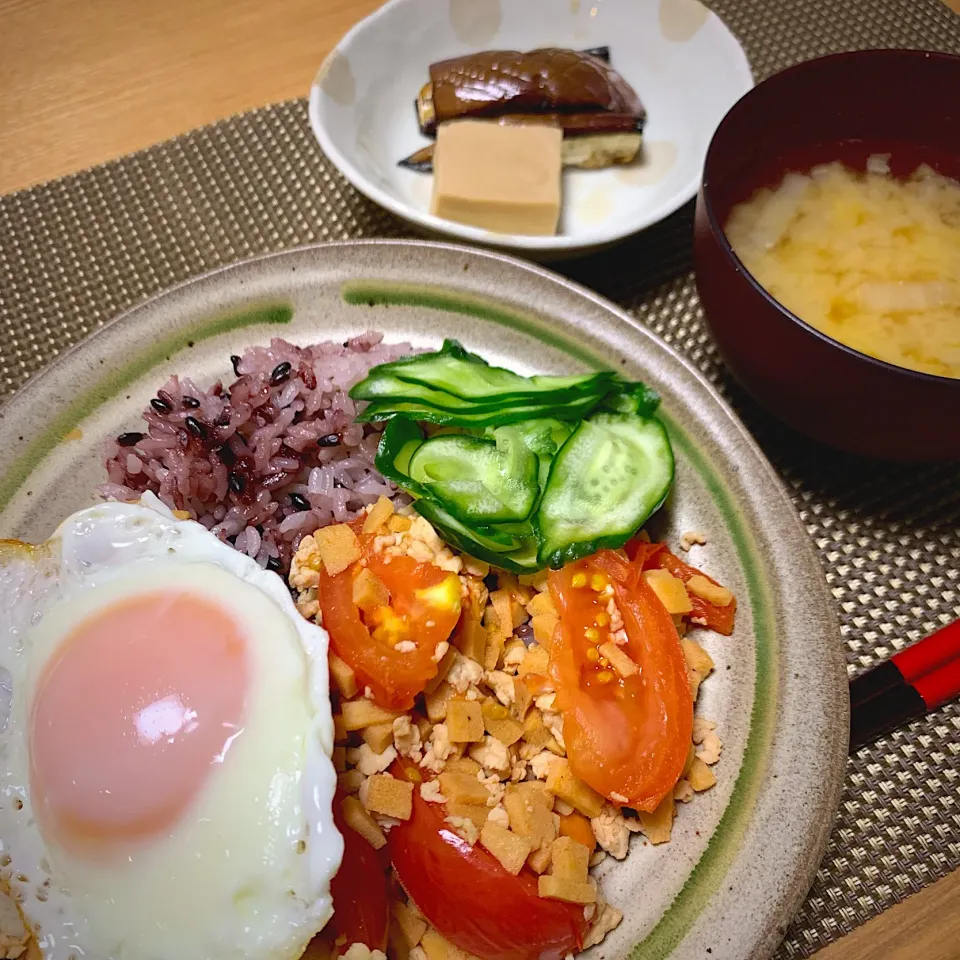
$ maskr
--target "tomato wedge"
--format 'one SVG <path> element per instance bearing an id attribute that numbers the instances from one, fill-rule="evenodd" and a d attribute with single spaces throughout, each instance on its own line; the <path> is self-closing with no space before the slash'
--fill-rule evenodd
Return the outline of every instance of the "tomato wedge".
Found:
<path id="1" fill-rule="evenodd" d="M 549 574 L 549 588 L 560 619 L 551 652 L 551 668 L 557 688 L 557 704 L 563 715 L 563 733 L 571 768 L 576 775 L 609 799 L 642 811 L 653 811 L 676 783 L 687 760 L 692 734 L 693 707 L 679 635 L 668 612 L 640 576 L 640 568 L 612 551 L 605 551 Z M 628 643 L 620 647 L 640 669 L 636 674 L 623 678 L 600 658 L 596 647 L 611 641 L 608 606 L 611 597 L 623 621 Z"/>
<path id="2" fill-rule="evenodd" d="M 471 847 L 444 822 L 445 807 L 425 802 L 415 790 L 411 818 L 391 829 L 388 843 L 395 872 L 402 886 L 429 922 L 452 944 L 483 960 L 555 960 L 580 951 L 587 926 L 581 906 L 539 898 L 537 877 L 525 867 L 516 877 L 507 872 L 496 859 L 478 844 Z M 402 768 L 395 768 L 396 775 L 402 776 Z"/>
<path id="3" fill-rule="evenodd" d="M 700 570 L 687 564 L 668 550 L 664 544 L 660 543 L 653 544 L 638 540 L 634 540 L 627 544 L 627 554 L 644 569 L 664 569 L 685 583 L 695 576 L 701 576 L 719 587 L 718 582 Z M 690 598 L 693 609 L 687 616 L 691 622 L 705 626 L 725 636 L 729 636 L 733 632 L 736 610 L 736 598 L 729 605 L 722 607 L 717 606 L 704 599 L 691 594 Z"/>
<path id="4" fill-rule="evenodd" d="M 370 949 L 385 950 L 388 930 L 389 910 L 386 866 L 369 843 L 346 824 L 342 814 L 343 790 L 337 790 L 333 807 L 334 821 L 344 840 L 344 850 L 340 868 L 331 883 L 331 894 L 335 913 L 327 926 L 306 951 L 304 959 L 327 957 L 345 952 L 353 943 L 363 943 Z"/>
<path id="5" fill-rule="evenodd" d="M 437 646 L 448 638 L 459 620 L 461 604 L 459 577 L 428 563 L 419 562 L 408 556 L 387 556 L 373 549 L 373 536 L 359 535 L 363 558 L 333 577 L 321 568 L 318 594 L 324 626 L 328 630 L 332 650 L 354 670 L 360 690 L 369 687 L 373 700 L 382 707 L 393 710 L 408 710 L 413 706 L 414 698 L 437 672 Z M 390 592 L 388 602 L 359 607 L 355 601 L 354 583 L 367 570 Z"/>

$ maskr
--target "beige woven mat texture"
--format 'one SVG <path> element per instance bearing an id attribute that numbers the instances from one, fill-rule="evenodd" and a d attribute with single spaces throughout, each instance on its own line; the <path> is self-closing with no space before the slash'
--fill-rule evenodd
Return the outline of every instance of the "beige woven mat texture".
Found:
<path id="1" fill-rule="evenodd" d="M 175 283 L 238 259 L 315 241 L 407 235 L 403 225 L 355 193 L 327 162 L 310 135 L 303 101 L 294 101 L 238 116 L 100 167 L 0 199 L 0 401 L 59 353 L 129 306 Z M 567 273 L 617 301 L 693 361 L 733 402 L 788 484 L 794 503 L 816 546 L 840 610 L 850 670 L 861 670 L 960 614 L 960 466 L 887 467 L 826 451 L 779 426 L 745 399 L 722 370 L 705 328 L 692 277 L 690 247 L 692 204 L 669 220 L 609 253 L 565 267 Z M 777 960 L 806 956 L 960 865 L 960 707 L 953 705 L 866 750 L 849 762 L 846 789 L 828 851 L 808 900 L 787 933 Z M 716 0 L 711 5 L 743 42 L 758 80 L 799 60 L 845 49 L 906 46 L 960 53 L 960 18 L 936 0 Z"/>

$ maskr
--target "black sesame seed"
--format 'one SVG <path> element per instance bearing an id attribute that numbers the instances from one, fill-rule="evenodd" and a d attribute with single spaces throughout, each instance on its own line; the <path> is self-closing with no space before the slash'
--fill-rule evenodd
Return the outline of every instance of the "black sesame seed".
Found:
<path id="1" fill-rule="evenodd" d="M 122 447 L 132 447 L 144 439 L 144 434 L 139 432 L 127 432 L 120 435 L 116 438 L 116 442 Z"/>
<path id="2" fill-rule="evenodd" d="M 266 568 L 273 572 L 278 572 L 281 568 L 281 564 L 279 558 L 273 557 L 268 558 Z"/>
<path id="3" fill-rule="evenodd" d="M 218 449 L 217 453 L 221 461 L 227 466 L 232 466 L 236 460 L 236 455 L 230 446 L 225 444 Z"/>
<path id="4" fill-rule="evenodd" d="M 278 364 L 273 370 L 270 377 L 270 384 L 274 386 L 280 385 L 288 379 L 292 368 L 291 362 L 284 361 Z"/>
<path id="5" fill-rule="evenodd" d="M 228 426 L 230 423 L 231 415 L 229 410 L 223 410 L 217 417 L 214 422 L 216 426 Z"/>
<path id="6" fill-rule="evenodd" d="M 319 447 L 331 447 L 338 446 L 341 442 L 340 434 L 335 433 L 331 433 L 318 438 L 317 443 Z"/>
<path id="7" fill-rule="evenodd" d="M 185 419 L 185 424 L 190 433 L 198 439 L 205 439 L 207 435 L 207 429 L 202 423 L 192 416 L 187 416 Z"/>
<path id="8" fill-rule="evenodd" d="M 184 396 L 182 399 L 183 406 L 189 409 L 195 409 L 200 407 L 200 400 L 191 396 Z"/>
<path id="9" fill-rule="evenodd" d="M 243 476 L 235 472 L 231 471 L 228 475 L 228 487 L 236 494 L 242 494 L 245 487 L 245 480 Z"/>
<path id="10" fill-rule="evenodd" d="M 172 408 L 175 404 L 173 398 L 169 393 L 161 389 L 157 391 L 157 395 L 161 401 L 165 403 Z"/>
<path id="11" fill-rule="evenodd" d="M 235 374 L 238 378 L 241 375 L 239 369 L 239 364 L 242 358 L 238 355 L 231 355 L 230 359 Z"/>
<path id="12" fill-rule="evenodd" d="M 290 493 L 290 499 L 291 503 L 294 508 L 299 511 L 305 511 L 311 509 L 311 505 L 307 499 L 298 493 Z"/>
<path id="13" fill-rule="evenodd" d="M 150 401 L 151 407 L 157 412 L 163 414 L 169 413 L 172 409 L 172 405 L 167 403 L 163 400 L 158 398 L 152 398 Z"/>

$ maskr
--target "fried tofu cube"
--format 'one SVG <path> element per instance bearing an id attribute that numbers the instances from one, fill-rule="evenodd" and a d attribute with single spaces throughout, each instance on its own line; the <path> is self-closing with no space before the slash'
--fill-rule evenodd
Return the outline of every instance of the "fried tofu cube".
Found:
<path id="1" fill-rule="evenodd" d="M 523 739 L 528 743 L 537 747 L 544 748 L 553 738 L 550 731 L 543 722 L 541 710 L 535 708 L 530 710 L 524 720 L 523 727 Z"/>
<path id="2" fill-rule="evenodd" d="M 394 514 L 387 520 L 387 528 L 390 533 L 404 533 L 410 530 L 412 526 L 412 520 L 408 517 Z"/>
<path id="3" fill-rule="evenodd" d="M 669 842 L 672 830 L 672 824 L 675 813 L 675 803 L 672 793 L 668 793 L 658 807 L 651 813 L 639 811 L 638 816 L 644 834 L 653 845 Z"/>
<path id="4" fill-rule="evenodd" d="M 384 832 L 357 797 L 350 795 L 343 800 L 342 809 L 345 823 L 351 829 L 369 842 L 374 849 L 378 850 L 385 846 L 387 841 Z"/>
<path id="5" fill-rule="evenodd" d="M 484 720 L 479 702 L 457 699 L 452 699 L 447 702 L 446 722 L 449 739 L 454 742 L 465 743 L 480 742 L 484 737 Z"/>
<path id="6" fill-rule="evenodd" d="M 692 699 L 696 700 L 700 685 L 714 669 L 714 662 L 707 651 L 699 644 L 687 637 L 680 639 L 687 667 Z"/>
<path id="7" fill-rule="evenodd" d="M 509 820 L 510 828 L 516 833 L 528 838 L 535 849 L 551 845 L 556 836 L 556 826 L 552 810 L 552 799 L 544 792 L 540 793 L 535 789 L 529 789 L 541 784 L 535 781 L 521 784 L 511 784 L 506 787 L 503 801 Z"/>
<path id="8" fill-rule="evenodd" d="M 583 882 L 587 880 L 591 850 L 576 840 L 568 836 L 560 836 L 552 843 L 551 874 L 556 877 L 570 881 Z"/>
<path id="9" fill-rule="evenodd" d="M 480 843 L 485 848 L 497 859 L 506 871 L 514 875 L 519 873 L 531 851 L 531 843 L 529 839 L 516 834 L 498 824 L 489 821 L 484 824 L 480 834 Z"/>
<path id="10" fill-rule="evenodd" d="M 518 676 L 522 677 L 531 674 L 547 675 L 549 663 L 549 655 L 546 649 L 538 644 L 532 644 L 528 649 L 527 654 L 523 661 L 520 665 L 518 671 Z"/>
<path id="11" fill-rule="evenodd" d="M 409 960 L 411 952 L 411 948 L 399 926 L 396 918 L 391 916 L 388 926 L 387 946 L 388 956 L 394 960 Z M 308 952 L 301 960 L 312 960 Z"/>
<path id="12" fill-rule="evenodd" d="M 427 928 L 427 924 L 424 918 L 412 903 L 405 903 L 401 901 L 394 901 L 392 905 L 393 916 L 409 948 L 419 944 Z"/>
<path id="13" fill-rule="evenodd" d="M 368 613 L 379 607 L 388 605 L 390 598 L 390 593 L 385 584 L 367 567 L 362 567 L 354 578 L 352 586 L 352 595 L 353 603 L 363 612 Z"/>
<path id="14" fill-rule="evenodd" d="M 338 775 L 338 782 L 341 788 L 347 793 L 357 793 L 366 778 L 358 769 L 351 769 Z"/>
<path id="15" fill-rule="evenodd" d="M 375 774 L 369 778 L 366 797 L 364 804 L 369 811 L 401 820 L 408 820 L 412 812 L 412 796 L 414 787 L 413 783 L 395 778 L 385 774 Z"/>
<path id="16" fill-rule="evenodd" d="M 489 598 L 495 612 L 501 638 L 505 641 L 512 636 L 515 628 L 512 604 L 512 598 L 509 591 L 505 589 L 499 589 L 490 593 Z"/>
<path id="17" fill-rule="evenodd" d="M 350 732 L 360 730 L 367 727 L 382 723 L 392 723 L 401 713 L 384 709 L 366 698 L 361 698 L 343 702 L 341 707 L 345 729 Z"/>
<path id="18" fill-rule="evenodd" d="M 552 875 L 541 875 L 538 880 L 538 892 L 540 897 L 559 900 L 566 902 L 585 905 L 595 903 L 597 898 L 595 886 L 587 881 L 578 882 L 565 879 Z"/>
<path id="19" fill-rule="evenodd" d="M 448 647 L 438 663 L 437 674 L 425 683 L 424 690 L 425 694 L 431 694 L 442 684 L 457 658 L 457 653 L 456 649 L 448 645 Z"/>
<path id="20" fill-rule="evenodd" d="M 639 666 L 627 655 L 625 651 L 612 642 L 608 641 L 600 645 L 597 649 L 600 656 L 607 659 L 610 664 L 623 679 L 639 673 Z"/>
<path id="21" fill-rule="evenodd" d="M 432 723 L 427 717 L 418 714 L 413 716 L 413 721 L 420 733 L 422 743 L 426 743 L 429 739 L 432 731 Z"/>
<path id="22" fill-rule="evenodd" d="M 352 564 L 360 559 L 361 551 L 358 539 L 352 528 L 345 524 L 337 524 L 321 528 L 314 533 L 322 561 L 325 569 L 330 576 L 335 576 L 345 570 Z"/>
<path id="23" fill-rule="evenodd" d="M 490 794 L 485 785 L 478 780 L 476 775 L 472 776 L 468 773 L 459 771 L 450 772 L 445 769 L 439 775 L 440 791 L 449 801 L 453 801 L 481 805 L 485 805 Z"/>
<path id="24" fill-rule="evenodd" d="M 527 611 L 533 617 L 544 615 L 552 616 L 556 618 L 558 615 L 549 591 L 544 591 L 533 596 L 531 600 L 527 603 Z"/>
<path id="25" fill-rule="evenodd" d="M 384 496 L 380 496 L 366 517 L 363 524 L 362 531 L 365 534 L 376 534 L 384 523 L 388 522 L 394 512 L 394 508 L 392 502 Z"/>
<path id="26" fill-rule="evenodd" d="M 530 689 L 524 681 L 520 679 L 514 679 L 514 700 L 509 709 L 512 716 L 522 724 L 533 701 L 533 695 Z"/>
<path id="27" fill-rule="evenodd" d="M 362 738 L 370 747 L 374 753 L 381 754 L 389 747 L 393 744 L 393 722 L 388 722 L 378 723 L 365 728 L 361 732 Z"/>
<path id="28" fill-rule="evenodd" d="M 471 956 L 444 939 L 434 928 L 429 927 L 424 934 L 419 944 L 426 954 L 428 960 L 471 960 Z"/>
<path id="29" fill-rule="evenodd" d="M 510 710 L 491 698 L 484 701 L 481 707 L 483 726 L 489 734 L 509 747 L 520 739 L 523 734 L 523 725 L 510 715 Z"/>
<path id="30" fill-rule="evenodd" d="M 466 657 L 479 663 L 484 661 L 487 644 L 487 632 L 478 618 L 470 618 L 461 624 L 451 639 L 456 648 Z"/>
<path id="31" fill-rule="evenodd" d="M 488 807 L 485 802 L 483 804 L 467 803 L 459 801 L 449 801 L 446 805 L 446 812 L 449 817 L 458 818 L 469 820 L 479 829 L 484 825 L 492 808 Z"/>
<path id="32" fill-rule="evenodd" d="M 591 818 L 598 817 L 605 801 L 600 794 L 574 776 L 566 759 L 559 758 L 551 764 L 547 777 L 546 787 L 553 795 L 567 802 L 585 816 Z"/>
<path id="33" fill-rule="evenodd" d="M 694 791 L 698 792 L 702 792 L 711 788 L 717 783 L 716 778 L 710 767 L 699 758 L 695 756 L 688 772 L 687 778 Z"/>
<path id="34" fill-rule="evenodd" d="M 483 615 L 487 600 L 487 589 L 481 582 L 467 578 L 467 595 L 462 602 L 460 619 L 450 641 L 464 656 L 477 662 L 483 661 L 487 640 L 487 632 L 483 625 Z"/>
<path id="35" fill-rule="evenodd" d="M 465 774 L 475 780 L 481 768 L 479 763 L 468 757 L 452 757 L 447 761 L 444 772 Z"/>
<path id="36" fill-rule="evenodd" d="M 334 653 L 330 652 L 328 656 L 328 661 L 331 677 L 337 689 L 345 700 L 349 700 L 356 696 L 358 689 L 356 677 L 352 668 Z"/>
<path id="37" fill-rule="evenodd" d="M 535 641 L 542 647 L 549 650 L 551 648 L 553 637 L 559 622 L 558 616 L 549 614 L 533 616 L 531 623 Z"/>
<path id="38" fill-rule="evenodd" d="M 655 569 L 643 571 L 643 578 L 660 600 L 670 614 L 682 614 L 689 613 L 692 609 L 692 603 L 683 582 L 665 570 Z"/>
<path id="39" fill-rule="evenodd" d="M 532 851 L 529 856 L 527 862 L 532 871 L 537 874 L 542 874 L 546 872 L 550 865 L 552 853 L 552 846 L 545 844 L 538 849 Z"/>
<path id="40" fill-rule="evenodd" d="M 496 670 L 501 661 L 505 645 L 505 639 L 496 627 L 487 629 L 487 635 L 483 661 L 483 665 L 486 670 Z"/>
<path id="41" fill-rule="evenodd" d="M 701 575 L 694 575 L 686 583 L 687 590 L 694 595 L 718 607 L 725 607 L 730 605 L 734 598 L 731 591 Z"/>
<path id="42" fill-rule="evenodd" d="M 528 781 L 523 781 L 515 785 L 515 790 L 535 803 L 545 805 L 548 809 L 552 810 L 554 805 L 554 797 L 543 782 L 539 780 L 532 780 Z"/>
<path id="43" fill-rule="evenodd" d="M 425 703 L 428 719 L 434 723 L 439 723 L 444 721 L 447 715 L 448 703 L 457 693 L 449 683 L 443 681 L 432 691 L 425 694 Z"/>

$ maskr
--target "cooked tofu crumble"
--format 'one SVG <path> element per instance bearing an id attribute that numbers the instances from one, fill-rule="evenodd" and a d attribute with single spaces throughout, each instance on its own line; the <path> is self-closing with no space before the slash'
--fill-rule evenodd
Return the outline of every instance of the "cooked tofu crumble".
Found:
<path id="1" fill-rule="evenodd" d="M 669 841 L 677 808 L 716 783 L 712 768 L 719 762 L 723 747 L 714 722 L 695 716 L 688 763 L 675 787 L 652 814 L 634 811 L 619 793 L 603 798 L 573 774 L 566 756 L 563 722 L 548 669 L 550 644 L 559 621 L 543 574 L 519 577 L 498 571 L 496 589 L 488 589 L 489 566 L 451 551 L 422 516 L 400 516 L 378 503 L 368 510 L 362 532 L 373 537 L 373 550 L 388 557 L 408 556 L 458 577 L 462 602 L 461 627 L 434 651 L 438 672 L 410 712 L 387 712 L 358 691 L 351 667 L 331 654 L 339 777 L 347 823 L 375 847 L 384 845 L 391 829 L 411 816 L 414 791 L 426 803 L 444 806 L 444 821 L 470 846 L 479 844 L 514 875 L 526 866 L 538 875 L 539 896 L 583 905 L 588 927 L 583 949 L 601 942 L 622 921 L 623 913 L 605 900 L 593 871 L 608 857 L 625 860 L 633 842 L 660 844 Z M 354 530 L 341 523 L 302 538 L 288 578 L 301 614 L 320 623 L 319 571 L 340 572 L 360 557 Z M 440 936 L 394 883 L 391 934 L 403 946 L 389 951 L 416 960 L 463 954 Z M 692 595 L 719 606 L 732 601 L 731 593 L 700 576 L 686 584 L 664 570 L 650 570 L 643 575 L 684 633 Z M 610 583 L 584 583 L 607 600 L 596 622 L 610 631 L 595 653 L 614 678 L 628 678 L 641 670 L 627 652 L 628 637 Z M 715 664 L 703 646 L 683 636 L 682 644 L 693 703 Z M 378 603 L 377 578 L 364 577 L 354 601 Z M 384 954 L 353 943 L 344 955 L 350 960 L 385 960 Z M 568 835 L 565 823 L 579 817 L 593 848 Z M 682 550 L 707 542 L 704 533 L 688 532 L 679 541 Z M 414 654 L 416 643 L 402 639 L 394 645 L 397 652 Z M 413 765 L 398 774 L 397 757 Z"/>

